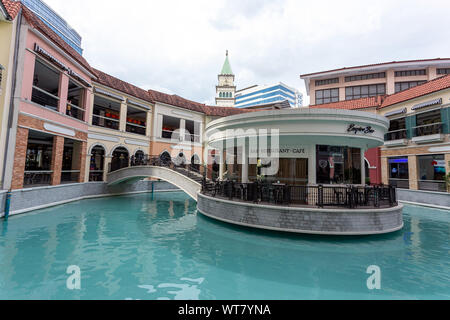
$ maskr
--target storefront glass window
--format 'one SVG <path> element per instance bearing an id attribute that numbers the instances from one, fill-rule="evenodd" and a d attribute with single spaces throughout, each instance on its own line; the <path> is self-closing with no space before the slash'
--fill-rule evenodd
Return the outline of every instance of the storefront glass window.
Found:
<path id="1" fill-rule="evenodd" d="M 317 145 L 317 151 L 316 178 L 318 184 L 361 184 L 361 150 L 357 148 L 353 148 L 338 146 Z"/>
<path id="2" fill-rule="evenodd" d="M 442 191 L 446 192 L 445 177 L 446 173 L 445 164 L 445 160 L 444 155 L 427 155 L 423 156 L 418 156 L 419 176 L 419 190 Z"/>
<path id="3" fill-rule="evenodd" d="M 409 189 L 409 174 L 408 157 L 396 157 L 394 158 L 389 158 L 388 162 L 389 164 L 389 184 L 395 187 Z"/>

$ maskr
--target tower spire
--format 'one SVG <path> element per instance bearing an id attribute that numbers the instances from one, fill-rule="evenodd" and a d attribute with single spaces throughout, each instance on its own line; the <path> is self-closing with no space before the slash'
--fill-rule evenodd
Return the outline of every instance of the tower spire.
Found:
<path id="1" fill-rule="evenodd" d="M 226 50 L 226 57 L 222 70 L 220 74 L 223 75 L 233 75 L 233 72 L 228 58 L 229 54 L 228 50 Z"/>

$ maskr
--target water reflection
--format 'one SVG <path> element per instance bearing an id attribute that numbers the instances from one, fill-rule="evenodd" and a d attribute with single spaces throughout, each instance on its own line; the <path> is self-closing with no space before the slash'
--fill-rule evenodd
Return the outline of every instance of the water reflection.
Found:
<path id="1" fill-rule="evenodd" d="M 448 212 L 405 206 L 405 228 L 401 231 L 387 235 L 352 237 L 328 237 L 308 235 L 296 235 L 261 231 L 228 225 L 196 214 L 196 203 L 180 192 L 87 200 L 41 211 L 34 214 L 10 218 L 8 222 L 1 222 L 0 255 L 0 299 L 123 299 L 127 297 L 138 299 L 288 299 L 311 298 L 449 298 L 449 256 L 450 216 Z M 82 273 L 82 289 L 79 293 L 66 290 L 66 268 L 70 265 L 79 265 Z M 368 265 L 379 265 L 382 271 L 382 291 L 370 292 L 366 286 Z"/>

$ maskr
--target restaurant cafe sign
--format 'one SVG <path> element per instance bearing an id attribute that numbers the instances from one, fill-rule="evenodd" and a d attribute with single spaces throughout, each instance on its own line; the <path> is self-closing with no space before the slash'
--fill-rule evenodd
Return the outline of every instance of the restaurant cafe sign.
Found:
<path id="1" fill-rule="evenodd" d="M 265 148 L 261 149 L 251 148 L 249 151 L 249 156 L 262 157 L 271 157 L 279 154 L 279 158 L 307 158 L 309 155 L 309 151 L 307 147 L 299 145 L 301 146 L 281 146 L 278 148 Z"/>

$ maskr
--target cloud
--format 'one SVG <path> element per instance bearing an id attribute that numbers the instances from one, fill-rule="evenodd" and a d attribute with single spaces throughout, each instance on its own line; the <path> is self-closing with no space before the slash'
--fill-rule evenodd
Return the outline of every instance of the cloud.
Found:
<path id="1" fill-rule="evenodd" d="M 430 0 L 426 2 L 418 0 L 405 1 L 391 0 L 382 0 L 371 2 L 352 0 L 345 1 L 251 0 L 210 1 L 204 0 L 139 1 L 97 0 L 66 1 L 62 0 L 45 0 L 49 5 L 64 17 L 83 37 L 84 55 L 93 66 L 122 79 L 144 88 L 159 89 L 197 101 L 213 103 L 217 78 L 228 48 L 238 88 L 256 84 L 267 84 L 281 81 L 304 92 L 304 83 L 299 79 L 300 74 L 349 66 L 398 60 L 444 57 L 448 56 L 450 32 L 445 20 L 450 10 L 448 1 Z"/>

